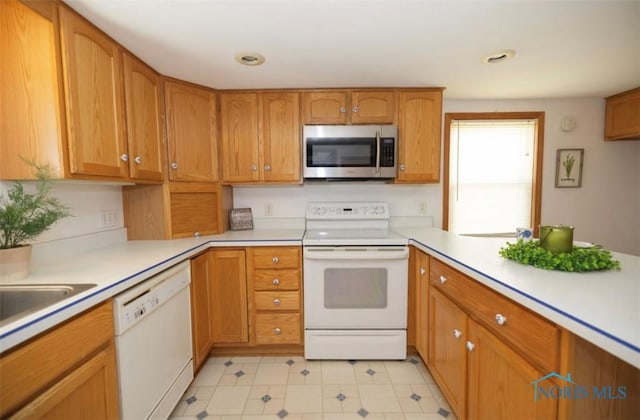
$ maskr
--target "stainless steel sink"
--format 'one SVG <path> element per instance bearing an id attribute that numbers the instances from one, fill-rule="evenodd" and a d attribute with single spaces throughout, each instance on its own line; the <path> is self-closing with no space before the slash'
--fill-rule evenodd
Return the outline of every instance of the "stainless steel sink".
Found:
<path id="1" fill-rule="evenodd" d="M 55 284 L 53 285 L 0 285 L 0 327 L 5 325 L 29 314 L 66 299 L 91 288 L 97 286 L 94 284 Z"/>

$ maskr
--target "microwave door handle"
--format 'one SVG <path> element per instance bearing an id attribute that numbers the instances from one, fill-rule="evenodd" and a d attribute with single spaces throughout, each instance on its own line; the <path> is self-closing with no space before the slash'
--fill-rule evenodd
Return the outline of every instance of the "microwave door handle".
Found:
<path id="1" fill-rule="evenodd" d="M 376 173 L 380 173 L 380 146 L 381 148 L 380 141 L 380 131 L 376 129 Z"/>

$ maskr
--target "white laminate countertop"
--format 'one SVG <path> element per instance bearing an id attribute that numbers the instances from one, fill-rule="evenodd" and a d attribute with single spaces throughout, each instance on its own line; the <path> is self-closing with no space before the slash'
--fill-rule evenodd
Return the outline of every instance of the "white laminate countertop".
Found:
<path id="1" fill-rule="evenodd" d="M 514 242 L 516 238 L 482 238 L 461 236 L 434 228 L 396 230 L 412 239 L 411 243 L 434 257 L 438 258 L 483 284 L 493 289 L 640 369 L 640 257 L 617 253 L 613 253 L 613 257 L 621 262 L 622 269 L 599 272 L 573 273 L 543 270 L 504 259 L 498 255 L 499 249 L 509 241 Z"/>
<path id="2" fill-rule="evenodd" d="M 622 270 L 585 273 L 565 273 L 538 269 L 502 259 L 497 252 L 510 239 L 466 237 L 443 231 L 437 228 L 396 228 L 395 231 L 411 239 L 412 244 L 491 288 L 633 365 L 640 368 L 640 257 L 616 253 L 612 255 L 621 262 Z M 167 268 L 197 254 L 210 247 L 301 245 L 305 228 L 290 229 L 259 229 L 243 231 L 230 231 L 223 234 L 196 238 L 161 241 L 129 241 L 79 253 L 70 258 L 34 267 L 31 276 L 20 282 L 26 284 L 75 283 L 96 283 L 97 287 L 15 321 L 0 328 L 0 353 L 69 318 L 117 294 Z"/>
<path id="3" fill-rule="evenodd" d="M 99 248 L 85 252 L 79 252 L 71 257 L 33 267 L 30 276 L 13 284 L 61 284 L 92 283 L 98 286 L 0 327 L 0 353 L 48 329 L 182 261 L 195 255 L 210 247 L 283 246 L 292 245 L 301 246 L 304 228 L 298 229 L 262 229 L 239 231 L 228 231 L 223 234 L 184 239 L 148 241 L 128 241 Z"/>

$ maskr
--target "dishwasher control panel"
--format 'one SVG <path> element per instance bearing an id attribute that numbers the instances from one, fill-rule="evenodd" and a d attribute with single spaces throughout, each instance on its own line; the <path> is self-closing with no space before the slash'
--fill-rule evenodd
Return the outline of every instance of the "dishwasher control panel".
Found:
<path id="1" fill-rule="evenodd" d="M 115 335 L 120 335 L 146 317 L 151 315 L 155 310 L 184 288 L 189 286 L 190 282 L 190 275 L 189 262 L 185 261 L 160 273 L 120 294 L 114 298 Z"/>

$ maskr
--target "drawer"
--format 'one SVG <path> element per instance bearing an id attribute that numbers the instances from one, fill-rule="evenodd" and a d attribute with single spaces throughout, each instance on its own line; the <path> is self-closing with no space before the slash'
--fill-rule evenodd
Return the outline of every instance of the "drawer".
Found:
<path id="1" fill-rule="evenodd" d="M 253 258 L 254 268 L 258 269 L 285 268 L 300 268 L 301 247 L 265 247 L 263 248 L 255 248 L 253 251 Z"/>
<path id="2" fill-rule="evenodd" d="M 299 311 L 300 309 L 300 299 L 298 291 L 259 291 L 255 293 L 255 305 L 257 311 L 271 310 L 284 311 L 288 310 Z"/>
<path id="3" fill-rule="evenodd" d="M 264 270 L 256 270 L 254 273 L 254 288 L 257 290 L 300 290 L 300 285 L 301 271 L 298 269 L 293 270 L 289 269 L 285 270 L 269 269 Z"/>
<path id="4" fill-rule="evenodd" d="M 552 323 L 507 298 L 437 260 L 432 258 L 430 277 L 431 284 L 441 290 L 460 305 L 471 316 L 488 328 L 500 338 L 547 370 L 552 371 L 558 368 L 559 354 L 560 329 Z"/>
<path id="5" fill-rule="evenodd" d="M 301 344 L 301 318 L 299 313 L 286 313 L 284 314 L 256 314 L 256 344 Z"/>

